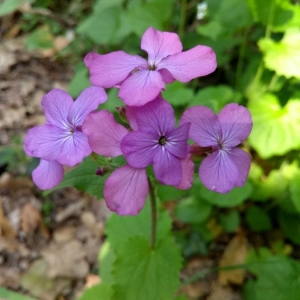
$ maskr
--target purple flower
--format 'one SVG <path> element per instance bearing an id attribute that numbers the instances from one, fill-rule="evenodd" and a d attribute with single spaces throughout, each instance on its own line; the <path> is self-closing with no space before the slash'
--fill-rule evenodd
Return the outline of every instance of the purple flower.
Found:
<path id="1" fill-rule="evenodd" d="M 139 130 L 131 132 L 124 137 L 121 143 L 121 148 L 129 165 L 135 168 L 144 168 L 153 163 L 154 173 L 161 184 L 176 186 L 182 181 L 182 173 L 181 159 L 185 159 L 189 152 L 189 147 L 187 141 L 190 124 L 186 123 L 175 129 L 175 119 L 174 112 L 170 104 L 160 97 L 141 107 L 136 108 L 136 123 Z"/>
<path id="2" fill-rule="evenodd" d="M 204 159 L 199 168 L 199 175 L 200 179 L 207 188 L 221 193 L 225 193 L 229 191 L 235 186 L 241 187 L 246 181 L 250 167 L 251 159 L 248 153 L 237 147 L 241 142 L 247 138 L 251 131 L 252 127 L 252 120 L 249 111 L 244 107 L 234 104 L 227 104 L 220 112 L 217 117 L 214 112 L 208 108 L 203 106 L 197 106 L 187 109 L 180 120 L 180 124 L 191 122 L 189 137 L 195 141 L 200 147 L 211 147 L 212 153 Z"/>
<path id="3" fill-rule="evenodd" d="M 107 96 L 103 88 L 95 87 L 90 87 L 83 91 L 75 102 L 67 92 L 59 89 L 54 89 L 44 96 L 42 100 L 42 105 L 46 118 L 47 123 L 45 125 L 37 126 L 29 130 L 25 138 L 24 145 L 24 149 L 27 155 L 41 158 L 40 165 L 32 172 L 33 179 L 37 186 L 42 189 L 48 189 L 53 187 L 59 183 L 63 177 L 63 164 L 71 167 L 82 161 L 84 157 L 90 155 L 92 151 L 88 143 L 88 139 L 83 133 L 81 127 L 86 116 L 92 111 L 98 108 L 99 104 L 106 102 Z"/>
<path id="4" fill-rule="evenodd" d="M 91 147 L 93 151 L 101 155 L 115 157 L 124 154 L 128 164 L 116 169 L 105 182 L 104 191 L 104 198 L 109 209 L 121 215 L 136 215 L 143 208 L 149 189 L 147 175 L 145 167 L 153 163 L 156 176 L 162 183 L 173 185 L 177 188 L 182 189 L 186 189 L 190 188 L 193 180 L 194 165 L 190 158 L 189 152 L 189 147 L 187 143 L 189 124 L 185 124 L 176 129 L 174 128 L 175 124 L 174 112 L 169 104 L 161 98 L 159 98 L 143 107 L 134 108 L 127 107 L 127 116 L 134 131 L 130 132 L 123 126 L 115 122 L 113 115 L 109 112 L 105 110 L 91 113 L 86 119 L 83 125 L 83 132 L 87 135 Z"/>
<path id="5" fill-rule="evenodd" d="M 168 32 L 161 32 L 151 27 L 147 29 L 142 38 L 141 45 L 141 49 L 148 53 L 148 61 L 141 57 L 136 55 L 130 55 L 122 51 L 118 51 L 103 55 L 101 55 L 91 52 L 87 54 L 84 61 L 90 72 L 90 80 L 92 84 L 103 88 L 120 87 L 119 96 L 127 105 L 134 106 L 141 106 L 156 98 L 165 87 L 165 83 L 170 83 L 176 80 L 183 82 L 187 82 L 197 77 L 206 75 L 212 73 L 216 68 L 216 57 L 214 51 L 209 47 L 199 45 L 187 51 L 182 52 L 182 44 L 177 34 Z"/>

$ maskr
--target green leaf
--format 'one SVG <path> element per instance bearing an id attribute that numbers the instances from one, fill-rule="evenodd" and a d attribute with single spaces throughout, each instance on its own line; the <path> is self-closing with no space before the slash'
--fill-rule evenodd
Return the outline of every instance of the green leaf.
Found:
<path id="1" fill-rule="evenodd" d="M 126 242 L 130 238 L 133 236 L 147 237 L 149 244 L 150 238 L 150 206 L 147 202 L 142 211 L 136 216 L 118 216 L 117 214 L 113 214 L 107 222 L 107 226 L 105 231 L 108 236 L 112 249 L 117 252 L 116 253 L 120 251 L 120 246 Z M 167 212 L 161 212 L 157 221 L 157 239 L 158 241 L 165 238 L 166 235 L 168 235 L 171 229 L 171 225 L 172 221 L 170 217 Z M 149 200 L 146 201 L 149 202 Z"/>
<path id="2" fill-rule="evenodd" d="M 245 300 L 287 300 L 298 300 L 300 292 L 300 264 L 299 262 L 280 255 L 273 256 L 265 251 L 261 252 L 256 256 L 252 255 L 251 259 L 247 260 L 250 266 L 252 264 L 250 271 L 257 276 L 257 280 L 248 280 L 244 288 L 244 296 Z"/>
<path id="3" fill-rule="evenodd" d="M 83 295 L 77 300 L 97 300 L 101 299 L 110 300 L 112 296 L 113 291 L 112 286 L 106 283 L 102 282 L 101 284 L 98 284 L 89 288 L 85 290 L 84 289 Z"/>
<path id="4" fill-rule="evenodd" d="M 251 206 L 246 212 L 246 221 L 248 225 L 253 232 L 260 232 L 270 230 L 272 227 L 271 221 L 269 215 L 263 210 L 257 206 Z"/>
<path id="5" fill-rule="evenodd" d="M 292 19 L 293 15 L 293 6 L 288 4 L 289 1 L 277 0 L 264 0 L 266 1 L 258 0 L 247 0 L 248 6 L 252 14 L 255 21 L 261 23 L 266 26 L 268 26 L 274 31 L 284 31 L 286 27 L 284 26 L 288 21 Z M 270 14 L 273 16 L 270 18 Z"/>
<path id="6" fill-rule="evenodd" d="M 212 208 L 212 206 L 206 202 L 200 201 L 194 197 L 184 198 L 176 207 L 175 212 L 175 217 L 182 222 L 187 223 L 195 224 L 204 222 L 209 216 L 211 212 Z"/>
<path id="7" fill-rule="evenodd" d="M 106 109 L 112 112 L 116 112 L 116 107 L 124 106 L 124 104 L 117 95 L 118 95 L 119 90 L 115 88 L 113 88 L 109 90 L 107 94 L 108 94 L 108 99 L 105 103 L 101 105 L 101 109 Z"/>
<path id="8" fill-rule="evenodd" d="M 226 214 L 224 213 L 219 214 L 219 219 L 220 223 L 226 232 L 231 233 L 236 232 L 237 229 L 240 224 L 240 216 L 238 212 L 239 211 L 233 210 Z"/>
<path id="9" fill-rule="evenodd" d="M 260 49 L 264 54 L 264 60 L 266 67 L 270 69 L 275 71 L 278 75 L 282 75 L 288 78 L 293 77 L 300 78 L 300 30 L 297 28 L 289 28 L 285 33 L 284 37 L 280 42 L 276 42 L 271 39 L 266 38 L 259 40 L 258 44 Z"/>
<path id="10" fill-rule="evenodd" d="M 150 248 L 148 239 L 138 236 L 129 240 L 124 244 L 120 246 L 119 255 L 114 266 L 115 284 L 114 288 L 115 292 L 113 300 L 152 300 L 154 299 L 167 300 L 173 299 L 174 295 L 179 285 L 179 273 L 181 265 L 181 258 L 180 253 L 177 248 L 171 237 L 166 237 L 158 242 L 154 250 Z"/>
<path id="11" fill-rule="evenodd" d="M 25 296 L 10 290 L 0 287 L 0 299 L 7 300 L 34 300 L 33 298 Z"/>
<path id="12" fill-rule="evenodd" d="M 77 33 L 85 35 L 92 39 L 96 44 L 113 44 L 119 42 L 116 38 L 116 32 L 120 26 L 119 22 L 119 18 L 122 13 L 122 10 L 120 6 L 110 6 L 105 9 L 97 11 L 90 16 L 85 19 L 77 28 Z"/>
<path id="13" fill-rule="evenodd" d="M 252 191 L 252 187 L 250 183 L 246 181 L 246 183 L 243 187 L 239 188 L 234 188 L 229 192 L 225 194 L 222 194 L 215 192 L 209 190 L 202 185 L 200 186 L 199 193 L 200 198 L 204 199 L 207 202 L 220 207 L 233 207 L 245 201 L 251 195 Z"/>
<path id="14" fill-rule="evenodd" d="M 300 245 L 300 216 L 297 214 L 290 214 L 282 210 L 280 210 L 278 214 L 279 223 L 284 235 L 294 243 L 298 245 Z"/>
<path id="15" fill-rule="evenodd" d="M 185 105 L 186 104 L 190 102 L 193 97 L 194 94 L 192 89 L 185 87 L 185 85 L 179 82 L 174 82 L 173 84 L 169 85 L 167 85 L 166 89 L 167 90 L 162 93 L 164 99 L 165 99 L 170 103 L 175 106 Z"/>
<path id="16" fill-rule="evenodd" d="M 300 172 L 298 171 L 291 180 L 290 185 L 291 198 L 298 212 L 300 213 Z"/>
<path id="17" fill-rule="evenodd" d="M 115 261 L 116 256 L 111 246 L 108 238 L 103 244 L 99 253 L 99 256 L 98 261 L 99 259 L 100 272 L 99 274 L 102 281 L 106 283 L 114 283 L 114 279 L 112 273 L 113 268 L 113 264 Z"/>
<path id="18" fill-rule="evenodd" d="M 124 21 L 131 29 L 134 32 L 139 36 L 143 34 L 148 27 L 152 26 L 159 30 L 163 30 L 165 21 L 167 21 L 171 16 L 173 10 L 174 4 L 174 0 L 154 0 L 150 1 L 144 1 L 136 5 L 134 5 L 124 13 Z"/>
<path id="19" fill-rule="evenodd" d="M 95 173 L 98 167 L 97 163 L 89 157 L 86 157 L 81 164 L 76 167 L 67 173 L 65 175 L 61 183 L 52 189 L 47 191 L 46 190 L 46 195 L 53 191 L 63 188 L 68 187 L 74 187 L 83 192 L 88 193 L 95 196 L 99 199 L 102 198 L 102 194 L 105 181 L 108 175 L 101 176 L 97 176 Z"/>
<path id="20" fill-rule="evenodd" d="M 0 4 L 0 17 L 1 17 L 8 14 L 12 13 L 17 10 L 17 8 L 25 1 L 23 0 L 3 0 L 5 1 Z"/>
<path id="21" fill-rule="evenodd" d="M 76 98 L 83 90 L 91 85 L 89 79 L 89 75 L 88 70 L 84 64 L 85 63 L 79 63 L 75 68 L 75 76 L 74 76 L 69 84 L 68 89 L 68 91 L 73 98 Z"/>
<path id="22" fill-rule="evenodd" d="M 216 113 L 218 113 L 226 104 L 234 102 L 239 102 L 241 98 L 241 94 L 237 92 L 234 91 L 231 87 L 225 85 L 221 85 L 217 86 L 213 86 L 201 89 L 196 95 L 193 99 L 189 106 L 202 105 L 206 106 L 210 108 Z"/>
<path id="23" fill-rule="evenodd" d="M 248 107 L 252 115 L 253 123 L 253 128 L 248 140 L 252 146 L 259 154 L 261 158 L 268 158 L 274 155 L 283 155 L 291 150 L 300 148 L 300 141 L 299 137 L 300 127 L 300 100 L 297 99 L 289 100 L 285 106 L 286 107 L 281 107 L 278 100 L 274 94 L 264 94 L 262 98 L 256 101 L 251 101 Z"/>
<path id="24" fill-rule="evenodd" d="M 30 34 L 26 39 L 25 42 L 26 47 L 28 51 L 39 49 L 52 49 L 53 47 L 53 40 L 54 38 L 48 25 L 44 25 L 42 26 L 41 26 Z"/>
<path id="25" fill-rule="evenodd" d="M 157 195 L 160 200 L 160 201 L 165 202 L 163 201 L 177 200 L 181 198 L 187 194 L 187 191 L 185 190 L 179 190 L 172 186 L 168 186 L 160 184 L 157 188 Z"/>

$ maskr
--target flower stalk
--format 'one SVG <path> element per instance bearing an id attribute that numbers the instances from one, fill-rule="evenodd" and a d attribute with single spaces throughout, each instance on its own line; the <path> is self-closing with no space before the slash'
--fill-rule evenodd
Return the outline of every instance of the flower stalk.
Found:
<path id="1" fill-rule="evenodd" d="M 156 240 L 156 236 L 157 218 L 156 200 L 155 196 L 154 187 L 149 177 L 148 176 L 149 190 L 150 199 L 151 207 L 151 229 L 150 242 L 150 246 L 152 250 L 155 249 Z"/>

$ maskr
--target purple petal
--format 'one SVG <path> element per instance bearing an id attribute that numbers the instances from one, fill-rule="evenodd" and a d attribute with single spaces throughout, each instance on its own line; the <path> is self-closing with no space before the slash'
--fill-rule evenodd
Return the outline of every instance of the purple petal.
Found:
<path id="1" fill-rule="evenodd" d="M 104 197 L 107 207 L 111 210 L 115 212 L 120 215 L 137 215 L 144 206 L 149 190 L 148 182 L 146 173 L 146 169 L 136 169 L 126 165 L 115 170 L 109 177 L 105 182 L 104 191 Z"/>
<path id="2" fill-rule="evenodd" d="M 182 51 L 182 44 L 177 34 L 169 32 L 164 32 L 156 30 L 152 27 L 149 27 L 145 32 L 142 38 L 141 44 L 141 48 L 148 53 L 148 63 L 152 66 L 158 63 L 161 59 L 173 54 L 178 53 Z"/>
<path id="3" fill-rule="evenodd" d="M 39 165 L 32 173 L 32 177 L 35 184 L 42 190 L 50 189 L 54 187 L 60 183 L 62 181 L 64 174 L 63 166 L 59 163 L 55 161 L 48 161 L 41 159 Z"/>
<path id="4" fill-rule="evenodd" d="M 185 123 L 180 126 L 172 131 L 167 137 L 167 142 L 165 146 L 166 150 L 170 152 L 172 154 L 178 157 L 183 159 L 187 157 L 190 148 L 187 142 L 189 134 L 189 131 L 191 123 Z"/>
<path id="5" fill-rule="evenodd" d="M 37 126 L 29 130 L 26 135 L 24 142 L 24 149 L 27 155 L 42 158 L 50 161 L 57 160 L 61 153 L 61 148 L 64 141 L 71 133 L 69 130 L 63 129 L 56 126 L 46 124 L 46 125 Z"/>
<path id="6" fill-rule="evenodd" d="M 82 125 L 83 122 L 85 118 L 89 113 L 98 108 L 98 106 L 106 101 L 107 97 L 107 96 L 103 88 L 93 86 L 86 89 L 82 92 L 80 94 L 70 109 L 68 117 L 69 121 L 74 125 Z"/>
<path id="7" fill-rule="evenodd" d="M 166 185 L 172 185 L 174 186 L 179 185 L 182 180 L 183 175 L 182 172 L 182 168 L 180 160 L 167 151 L 164 147 L 159 147 L 157 149 L 155 157 L 154 156 L 153 168 L 155 175 L 159 182 Z"/>
<path id="8" fill-rule="evenodd" d="M 129 122 L 131 129 L 136 130 L 138 130 L 138 126 L 136 116 L 137 107 L 133 106 L 126 106 L 126 116 Z"/>
<path id="9" fill-rule="evenodd" d="M 87 135 L 89 143 L 93 151 L 101 155 L 115 157 L 123 154 L 120 145 L 121 141 L 128 132 L 126 128 L 116 122 L 113 115 L 109 111 L 103 110 L 101 111 L 93 112 L 88 115 L 85 120 L 82 126 L 82 129 L 85 135 Z"/>
<path id="10" fill-rule="evenodd" d="M 67 118 L 69 110 L 73 104 L 73 100 L 71 96 L 66 92 L 62 90 L 58 89 L 53 89 L 43 97 L 42 101 L 42 105 L 48 124 L 55 125 L 62 128 L 68 128 L 70 125 Z"/>
<path id="11" fill-rule="evenodd" d="M 248 109 L 235 103 L 233 103 L 225 106 L 219 113 L 218 118 L 222 128 L 222 135 L 223 145 L 226 147 L 231 147 L 236 146 L 248 137 L 252 129 L 252 125 L 253 125 L 250 112 L 249 113 Z"/>
<path id="12" fill-rule="evenodd" d="M 145 70 L 141 70 L 136 72 L 123 82 L 120 88 L 118 96 L 124 101 L 124 103 L 130 106 L 142 106 L 151 101 L 157 97 L 161 91 L 165 89 L 165 84 L 161 75 L 158 71 Z"/>
<path id="13" fill-rule="evenodd" d="M 170 72 L 166 69 L 160 69 L 159 71 L 162 77 L 164 82 L 168 84 L 172 83 L 176 80 L 175 79 Z"/>
<path id="14" fill-rule="evenodd" d="M 174 111 L 171 105 L 160 96 L 159 95 L 156 99 L 147 104 L 142 107 L 137 108 L 136 114 L 137 116 L 137 123 L 140 131 L 151 132 L 154 134 L 157 134 L 158 138 L 162 135 L 166 135 L 174 130 L 175 124 L 175 118 Z"/>
<path id="15" fill-rule="evenodd" d="M 200 76 L 204 76 L 210 74 L 215 70 L 217 65 L 216 60 L 216 56 L 214 52 L 210 47 L 204 46 L 196 46 L 190 50 L 172 55 L 162 60 L 159 64 L 159 69 L 167 69 L 171 73 L 173 77 L 179 81 L 183 82 L 187 82 L 191 80 Z"/>
<path id="16" fill-rule="evenodd" d="M 200 166 L 199 171 L 199 175 L 200 179 L 205 186 L 209 189 L 221 193 L 227 193 L 235 186 L 239 179 L 240 173 L 238 168 L 231 155 L 226 152 L 222 150 L 219 150 L 214 152 L 210 155 L 204 159 Z"/>
<path id="17" fill-rule="evenodd" d="M 134 69 L 139 68 L 147 69 L 147 61 L 143 58 L 139 56 L 135 55 L 130 55 L 122 51 L 116 51 L 108 54 L 102 55 L 97 54 L 93 52 L 88 53 L 84 60 L 86 65 L 89 69 L 90 73 L 90 80 L 93 85 L 99 86 L 105 88 L 110 88 L 124 81 L 131 73 Z"/>
<path id="18" fill-rule="evenodd" d="M 181 162 L 182 170 L 183 174 L 181 182 L 178 184 L 180 185 L 174 186 L 178 189 L 185 190 L 191 188 L 192 184 L 194 180 L 194 164 L 192 160 L 191 159 L 191 154 L 189 154 L 185 159 L 181 159 L 180 162 Z"/>
<path id="19" fill-rule="evenodd" d="M 245 151 L 241 149 L 237 148 L 232 148 L 228 154 L 235 163 L 236 164 L 240 174 L 235 184 L 235 186 L 236 186 L 240 187 L 244 185 L 247 179 L 249 172 L 251 164 L 251 158 L 249 154 Z"/>
<path id="20" fill-rule="evenodd" d="M 191 124 L 189 133 L 189 137 L 201 146 L 203 147 L 214 146 L 218 145 L 217 141 L 221 136 L 221 127 L 218 118 L 211 109 L 203 106 L 196 106 L 187 109 L 183 114 L 180 120 L 180 124 L 190 122 Z"/>
<path id="21" fill-rule="evenodd" d="M 92 152 L 92 150 L 89 144 L 87 136 L 80 131 L 74 131 L 76 132 L 70 134 L 66 136 L 64 140 L 61 144 L 60 154 L 57 160 L 59 163 L 72 167 L 81 162 L 82 162 L 83 158 L 90 155 Z"/>
<path id="22" fill-rule="evenodd" d="M 135 168 L 142 168 L 146 167 L 152 163 L 154 158 L 155 152 L 158 147 L 162 147 L 158 143 L 158 137 L 150 133 L 146 132 L 146 133 L 139 131 L 134 131 L 136 132 L 131 132 L 125 136 L 121 142 L 121 148 L 124 155 L 129 165 Z"/>

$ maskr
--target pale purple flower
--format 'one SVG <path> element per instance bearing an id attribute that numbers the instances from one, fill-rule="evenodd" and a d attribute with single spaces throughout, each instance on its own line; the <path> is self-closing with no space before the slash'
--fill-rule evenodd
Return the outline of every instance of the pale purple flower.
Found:
<path id="1" fill-rule="evenodd" d="M 211 154 L 206 157 L 201 164 L 199 170 L 199 178 L 208 189 L 221 193 L 226 193 L 236 186 L 239 187 L 244 185 L 246 181 L 249 172 L 251 161 L 249 154 L 243 150 L 237 147 L 241 142 L 247 138 L 251 131 L 253 123 L 249 111 L 244 107 L 237 104 L 227 104 L 220 112 L 218 117 L 213 111 L 206 107 L 202 106 L 197 106 L 189 108 L 185 111 L 180 121 L 180 125 L 187 122 L 191 123 L 189 137 L 202 147 L 211 147 Z"/>
<path id="2" fill-rule="evenodd" d="M 179 189 L 190 189 L 193 179 L 194 165 L 188 152 L 189 148 L 187 143 L 189 124 L 180 127 L 175 130 L 175 122 L 174 113 L 171 107 L 165 100 L 159 98 L 143 107 L 139 107 L 133 108 L 127 107 L 127 116 L 134 131 L 130 131 L 115 121 L 113 115 L 109 112 L 105 110 L 94 112 L 88 116 L 83 124 L 83 131 L 88 137 L 89 143 L 93 151 L 101 155 L 113 157 L 124 155 L 127 161 L 127 164 L 114 170 L 105 183 L 104 188 L 104 198 L 109 209 L 121 215 L 137 215 L 144 205 L 149 191 L 147 175 L 145 167 L 154 162 L 154 171 L 157 177 L 162 183 L 173 185 Z M 141 135 L 144 142 L 145 152 L 140 139 L 136 148 L 134 145 L 137 137 Z"/>
<path id="3" fill-rule="evenodd" d="M 100 104 L 106 101 L 107 96 L 103 88 L 97 87 L 90 87 L 83 91 L 75 102 L 67 92 L 59 89 L 54 89 L 44 96 L 42 100 L 42 105 L 46 118 L 47 123 L 45 125 L 37 126 L 29 130 L 25 138 L 24 145 L 24 149 L 27 155 L 35 157 L 41 158 L 40 164 L 33 172 L 33 179 L 37 186 L 42 189 L 48 189 L 53 187 L 59 183 L 63 177 L 63 164 L 71 167 L 82 161 L 84 157 L 90 155 L 92 151 L 89 145 L 87 137 L 83 133 L 81 127 L 86 116 L 92 111 L 98 108 Z"/>
<path id="4" fill-rule="evenodd" d="M 92 84 L 103 88 L 120 87 L 118 96 L 123 100 L 125 104 L 132 106 L 141 106 L 155 99 L 165 87 L 165 83 L 170 83 L 176 80 L 183 82 L 187 82 L 200 76 L 204 76 L 213 72 L 216 68 L 216 57 L 214 51 L 209 47 L 199 45 L 187 51 L 182 52 L 183 47 L 178 35 L 174 33 L 159 31 L 150 26 L 145 32 L 142 38 L 141 45 L 141 49 L 148 53 L 148 61 L 141 57 L 136 55 L 131 55 L 121 51 L 112 52 L 108 54 L 102 55 L 91 52 L 87 54 L 84 61 L 90 72 L 90 80 Z"/>
<path id="5" fill-rule="evenodd" d="M 189 146 L 187 142 L 190 125 L 191 124 L 187 123 L 175 128 L 175 118 L 172 106 L 162 98 L 159 97 L 145 105 L 136 109 L 136 122 L 138 127 L 138 131 L 132 131 L 124 137 L 121 143 L 121 148 L 129 165 L 135 168 L 144 168 L 153 163 L 154 174 L 161 184 L 176 186 L 182 181 L 182 173 L 181 159 L 185 159 L 189 152 Z"/>

